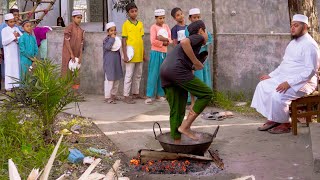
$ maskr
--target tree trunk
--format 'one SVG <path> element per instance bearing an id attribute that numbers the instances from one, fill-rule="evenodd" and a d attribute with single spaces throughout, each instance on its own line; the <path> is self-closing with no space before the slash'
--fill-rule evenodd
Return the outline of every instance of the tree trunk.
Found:
<path id="1" fill-rule="evenodd" d="M 217 91 L 217 70 L 218 62 L 217 49 L 218 45 L 217 30 L 216 25 L 215 8 L 215 0 L 213 0 L 211 1 L 212 5 L 212 16 L 213 34 L 213 48 L 212 61 L 213 59 L 212 68 L 212 75 L 213 87 L 212 87 L 214 91 Z"/>
<path id="2" fill-rule="evenodd" d="M 298 14 L 302 14 L 306 15 L 309 19 L 309 24 L 310 28 L 309 29 L 309 33 L 318 43 L 319 44 L 320 43 L 319 34 L 319 26 L 317 14 L 317 10 L 316 1 L 318 0 L 288 0 L 288 6 L 290 19 L 290 23 L 291 23 L 293 15 Z"/>

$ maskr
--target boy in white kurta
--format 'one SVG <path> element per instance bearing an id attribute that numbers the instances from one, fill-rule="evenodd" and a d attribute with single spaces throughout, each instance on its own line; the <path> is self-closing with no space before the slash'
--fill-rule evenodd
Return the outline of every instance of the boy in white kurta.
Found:
<path id="1" fill-rule="evenodd" d="M 16 78 L 19 79 L 20 75 L 19 68 L 20 70 L 20 57 L 19 52 L 18 39 L 22 34 L 19 29 L 15 26 L 15 22 L 14 17 L 12 13 L 10 13 L 5 15 L 5 22 L 6 22 L 8 26 L 1 31 L 3 49 L 4 49 L 5 72 L 5 88 L 8 92 L 9 91 L 14 87 L 18 87 L 18 84 L 11 84 L 17 82 L 12 78 Z"/>
<path id="2" fill-rule="evenodd" d="M 308 33 L 308 17 L 298 14 L 293 16 L 291 27 L 291 33 L 293 40 L 288 45 L 285 51 L 285 54 L 281 63 L 275 70 L 268 75 L 264 75 L 260 78 L 260 82 L 257 86 L 254 94 L 251 106 L 268 119 L 268 121 L 262 126 L 257 129 L 261 131 L 267 131 L 274 134 L 289 133 L 291 126 L 289 120 L 289 106 L 291 101 L 310 93 L 314 91 L 317 85 L 317 76 L 316 72 L 319 67 L 319 48 L 316 42 Z"/>

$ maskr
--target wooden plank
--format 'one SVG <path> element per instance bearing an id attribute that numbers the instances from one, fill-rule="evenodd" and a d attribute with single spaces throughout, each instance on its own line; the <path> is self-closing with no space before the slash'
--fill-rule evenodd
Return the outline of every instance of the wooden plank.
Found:
<path id="1" fill-rule="evenodd" d="M 47 180 L 49 176 L 49 174 L 50 172 L 55 158 L 58 150 L 60 146 L 63 136 L 64 135 L 61 135 L 58 142 L 55 147 L 53 152 L 50 157 L 50 159 L 49 159 L 47 164 L 46 165 L 43 173 L 40 178 L 40 180 Z"/>
<path id="2" fill-rule="evenodd" d="M 95 167 L 100 163 L 101 159 L 99 158 L 95 160 L 87 169 L 81 176 L 78 180 L 87 180 L 88 178 L 88 177 Z"/>
<path id="3" fill-rule="evenodd" d="M 222 170 L 224 169 L 224 164 L 221 158 L 220 158 L 217 150 L 215 151 L 208 150 L 208 151 L 211 156 L 213 161 L 216 165 L 216 166 Z"/>
<path id="4" fill-rule="evenodd" d="M 139 152 L 140 156 L 140 160 L 142 164 L 143 164 L 150 160 L 171 160 L 186 159 L 190 159 L 206 161 L 212 161 L 212 158 L 201 156 L 194 155 L 188 154 L 177 153 L 173 153 L 162 151 L 158 151 L 145 149 L 141 149 Z"/>
<path id="5" fill-rule="evenodd" d="M 100 180 L 106 177 L 104 174 L 97 173 L 93 173 L 89 175 L 87 180 Z"/>
<path id="6" fill-rule="evenodd" d="M 106 175 L 107 176 L 103 179 L 106 180 L 111 180 L 118 179 L 119 175 L 118 171 L 120 166 L 120 162 L 121 162 L 120 160 L 116 160 L 112 167 Z"/>

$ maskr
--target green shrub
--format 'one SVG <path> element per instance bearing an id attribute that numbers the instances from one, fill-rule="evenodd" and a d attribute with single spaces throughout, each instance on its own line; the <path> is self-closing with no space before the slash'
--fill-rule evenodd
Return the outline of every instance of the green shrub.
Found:
<path id="1" fill-rule="evenodd" d="M 32 72 L 27 72 L 22 80 L 16 79 L 16 84 L 19 84 L 19 88 L 14 88 L 11 93 L 7 93 L 8 99 L 7 103 L 5 103 L 5 107 L 13 109 L 17 108 L 17 104 L 29 109 L 38 116 L 42 123 L 44 127 L 43 131 L 46 138 L 51 138 L 52 134 L 52 126 L 58 113 L 64 111 L 66 106 L 70 103 L 75 101 L 79 101 L 80 97 L 73 92 L 72 85 L 73 85 L 78 73 L 71 73 L 66 76 L 60 76 L 60 67 L 48 59 L 43 60 L 39 60 L 35 59 Z"/>

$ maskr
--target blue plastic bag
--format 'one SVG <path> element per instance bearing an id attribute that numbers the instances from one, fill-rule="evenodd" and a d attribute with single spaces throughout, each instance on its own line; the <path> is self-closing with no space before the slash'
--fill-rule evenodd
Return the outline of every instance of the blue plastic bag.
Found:
<path id="1" fill-rule="evenodd" d="M 84 156 L 79 150 L 75 148 L 76 149 L 73 149 L 69 150 L 70 154 L 69 153 L 68 160 L 72 163 L 79 163 L 83 161 L 84 157 Z"/>

